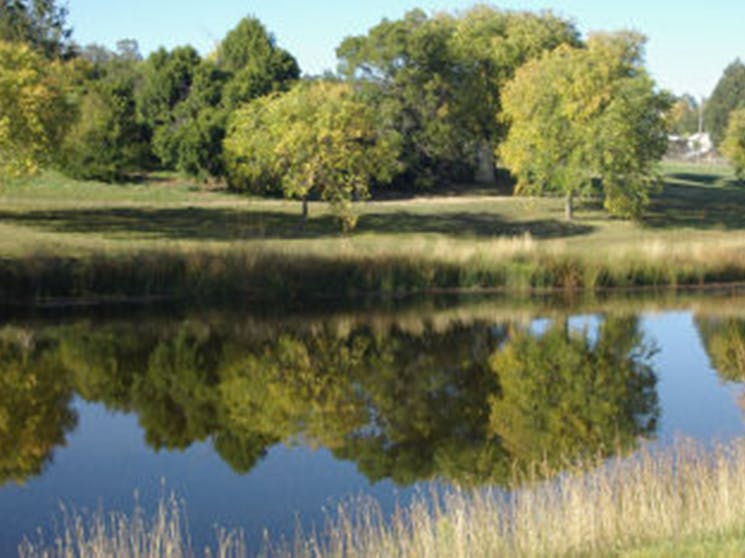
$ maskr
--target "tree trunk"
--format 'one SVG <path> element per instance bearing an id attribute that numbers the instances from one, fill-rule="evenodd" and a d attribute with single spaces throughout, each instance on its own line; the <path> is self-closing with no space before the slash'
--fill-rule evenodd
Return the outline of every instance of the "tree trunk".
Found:
<path id="1" fill-rule="evenodd" d="M 573 217 L 573 199 L 574 195 L 573 192 L 569 192 L 566 196 L 565 201 L 565 221 L 572 221 Z"/>
<path id="2" fill-rule="evenodd" d="M 303 222 L 307 222 L 309 215 L 309 207 L 307 195 L 302 198 L 302 212 Z"/>
<path id="3" fill-rule="evenodd" d="M 494 185 L 496 184 L 496 179 L 494 155 L 492 148 L 489 142 L 485 140 L 480 144 L 478 151 L 478 166 L 475 177 L 476 182 L 481 184 Z"/>

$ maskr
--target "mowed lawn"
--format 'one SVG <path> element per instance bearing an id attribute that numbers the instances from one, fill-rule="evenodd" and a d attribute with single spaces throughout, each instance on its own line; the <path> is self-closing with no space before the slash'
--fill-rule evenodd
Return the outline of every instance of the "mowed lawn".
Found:
<path id="1" fill-rule="evenodd" d="M 81 251 L 103 249 L 109 250 L 172 246 L 192 247 L 265 245 L 287 240 L 299 248 L 329 243 L 366 249 L 432 241 L 475 244 L 501 239 L 528 238 L 535 242 L 578 250 L 612 250 L 644 242 L 674 243 L 732 241 L 745 231 L 745 185 L 738 184 L 726 166 L 664 164 L 665 181 L 662 191 L 655 196 L 642 221 L 632 222 L 608 218 L 597 203 L 582 201 L 571 224 L 563 219 L 563 200 L 556 198 L 521 198 L 490 193 L 487 188 L 471 189 L 464 188 L 442 194 L 424 192 L 414 198 L 359 202 L 355 208 L 360 217 L 356 231 L 344 237 L 325 203 L 311 202 L 309 222 L 302 223 L 300 202 L 252 197 L 204 188 L 171 176 L 155 177 L 146 182 L 116 185 L 76 181 L 51 173 L 23 183 L 4 187 L 0 196 L 0 254 L 8 256 L 49 249 L 74 256 Z"/>
<path id="2" fill-rule="evenodd" d="M 597 201 L 581 201 L 572 222 L 564 221 L 562 198 L 516 198 L 485 188 L 454 188 L 450 191 L 367 201 L 355 204 L 360 217 L 356 231 L 345 236 L 325 203 L 311 202 L 309 221 L 302 222 L 300 202 L 252 197 L 198 186 L 169 175 L 149 177 L 147 181 L 116 185 L 76 181 L 50 173 L 21 184 L 6 185 L 0 198 L 0 258 L 5 261 L 53 258 L 83 259 L 151 254 L 230 256 L 259 254 L 277 259 L 312 258 L 315 263 L 391 259 L 490 269 L 527 261 L 537 270 L 545 259 L 562 258 L 598 266 L 591 278 L 547 279 L 555 283 L 593 287 L 598 272 L 623 277 L 605 282 L 614 285 L 624 284 L 623 276 L 641 275 L 629 284 L 644 284 L 651 273 L 655 278 L 672 266 L 681 268 L 684 282 L 710 281 L 708 277 L 687 279 L 699 269 L 716 267 L 712 281 L 745 278 L 745 186 L 738 184 L 727 166 L 663 164 L 664 186 L 654 197 L 643 219 L 637 222 L 609 218 Z M 652 262 L 659 269 L 639 275 L 638 269 Z M 491 286 L 489 278 L 475 280 L 476 285 Z M 582 274 L 584 270 L 566 272 L 564 263 L 561 273 Z M 677 284 L 678 278 L 660 281 Z M 512 280 L 495 280 L 507 284 Z"/>

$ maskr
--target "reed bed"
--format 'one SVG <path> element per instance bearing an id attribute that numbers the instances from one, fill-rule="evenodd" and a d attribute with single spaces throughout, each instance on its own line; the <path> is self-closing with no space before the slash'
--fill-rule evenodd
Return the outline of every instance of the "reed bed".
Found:
<path id="1" fill-rule="evenodd" d="M 512 490 L 492 488 L 474 491 L 446 490 L 421 498 L 387 519 L 374 502 L 360 501 L 341 506 L 322 533 L 298 533 L 291 542 L 266 542 L 260 556 L 294 557 L 441 557 L 546 556 L 597 556 L 679 554 L 692 549 L 705 549 L 708 555 L 717 555 L 743 546 L 745 539 L 745 438 L 708 447 L 694 441 L 681 441 L 665 450 L 645 449 L 630 458 L 616 458 L 588 471 L 578 468 L 566 471 L 548 481 L 525 478 Z M 99 514 L 91 518 L 89 527 L 77 516 L 51 546 L 25 541 L 20 548 L 22 558 L 81 558 L 106 556 L 175 557 L 200 555 L 234 557 L 247 556 L 247 547 L 240 532 L 220 531 L 214 550 L 198 553 L 184 536 L 183 520 L 173 500 L 161 504 L 149 524 L 138 511 L 130 518 L 114 514 L 108 522 Z"/>
<path id="2" fill-rule="evenodd" d="M 281 243 L 205 249 L 176 246 L 144 250 L 102 252 L 73 256 L 43 252 L 25 256 L 0 258 L 0 297 L 36 300 L 58 297 L 117 296 L 182 296 L 219 297 L 228 295 L 260 298 L 266 301 L 368 295 L 391 295 L 442 290 L 498 290 L 515 293 L 531 293 L 553 291 L 595 291 L 649 287 L 679 288 L 732 283 L 745 281 L 745 239 L 716 243 L 679 243 L 659 241 L 632 244 L 607 251 L 578 250 L 560 243 L 540 244 L 525 235 L 517 238 L 471 243 L 443 239 L 385 244 L 378 240 L 374 246 L 340 240 L 316 245 Z"/>

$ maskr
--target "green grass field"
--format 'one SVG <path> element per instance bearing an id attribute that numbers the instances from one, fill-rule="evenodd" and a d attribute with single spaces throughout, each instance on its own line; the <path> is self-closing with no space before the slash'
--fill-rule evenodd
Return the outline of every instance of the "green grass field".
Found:
<path id="1" fill-rule="evenodd" d="M 665 183 L 640 223 L 610 219 L 594 201 L 581 204 L 572 223 L 563 220 L 563 201 L 555 198 L 515 198 L 462 187 L 444 194 L 358 203 L 359 223 L 354 233 L 344 236 L 324 203 L 311 203 L 309 222 L 302 223 L 299 202 L 254 198 L 201 188 L 167 175 L 151 177 L 148 182 L 117 185 L 75 181 L 53 174 L 5 187 L 0 198 L 0 279 L 6 294 L 34 297 L 99 295 L 202 294 L 231 292 L 324 293 L 324 285 L 336 286 L 328 292 L 371 293 L 450 288 L 501 288 L 511 290 L 560 289 L 695 285 L 745 280 L 745 187 L 735 183 L 730 170 L 722 166 L 664 165 Z"/>

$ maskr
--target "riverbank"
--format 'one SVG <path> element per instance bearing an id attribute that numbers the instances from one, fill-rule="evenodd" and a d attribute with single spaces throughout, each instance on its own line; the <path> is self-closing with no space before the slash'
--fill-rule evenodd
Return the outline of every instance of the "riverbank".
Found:
<path id="1" fill-rule="evenodd" d="M 264 555 L 305 557 L 384 556 L 470 557 L 479 556 L 727 556 L 745 549 L 745 440 L 736 440 L 709 448 L 685 440 L 664 451 L 645 450 L 631 458 L 615 458 L 599 469 L 585 471 L 580 466 L 550 481 L 524 479 L 511 491 L 497 489 L 472 492 L 450 491 L 421 500 L 400 511 L 389 521 L 382 516 L 374 502 L 354 502 L 336 511 L 321 534 L 298 534 L 292 543 L 265 542 Z M 182 505 L 174 498 L 163 498 L 152 517 L 137 509 L 131 517 L 121 514 L 83 516 L 70 512 L 64 523 L 66 530 L 51 547 L 42 541 L 24 541 L 19 550 L 23 558 L 70 556 L 163 556 L 186 556 L 201 555 L 189 546 L 188 527 Z M 217 530 L 216 556 L 246 557 L 246 542 L 239 531 Z"/>
<path id="2" fill-rule="evenodd" d="M 598 205 L 584 204 L 573 222 L 564 222 L 562 200 L 514 198 L 463 190 L 444 195 L 359 203 L 359 226 L 353 234 L 343 236 L 323 203 L 311 203 L 311 218 L 303 224 L 298 202 L 238 197 L 225 192 L 204 190 L 168 177 L 137 184 L 113 185 L 77 182 L 49 174 L 24 184 L 6 187 L 0 200 L 0 297 L 39 300 L 62 297 L 228 296 L 273 300 L 384 295 L 443 290 L 498 290 L 523 293 L 651 287 L 673 288 L 745 282 L 745 189 L 734 182 L 727 167 L 666 166 L 664 186 L 640 223 L 609 219 Z"/>

